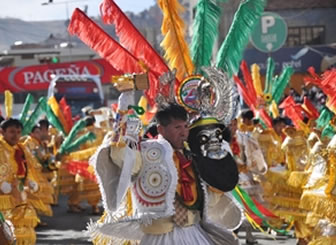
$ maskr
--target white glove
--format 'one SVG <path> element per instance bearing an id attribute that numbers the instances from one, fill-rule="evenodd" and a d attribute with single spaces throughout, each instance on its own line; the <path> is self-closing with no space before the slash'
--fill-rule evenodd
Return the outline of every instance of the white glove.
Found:
<path id="1" fill-rule="evenodd" d="M 133 91 L 129 91 L 123 92 L 121 93 L 118 99 L 118 110 L 127 110 L 129 105 L 133 105 L 134 103 L 134 91 L 132 90 Z"/>
<path id="2" fill-rule="evenodd" d="M 10 193 L 12 190 L 12 185 L 6 181 L 2 182 L 2 183 L 0 188 L 3 193 L 6 194 Z"/>
<path id="3" fill-rule="evenodd" d="M 29 180 L 29 184 L 28 182 L 29 187 L 33 192 L 37 192 L 38 190 L 38 186 L 37 182 L 33 181 L 34 180 Z"/>

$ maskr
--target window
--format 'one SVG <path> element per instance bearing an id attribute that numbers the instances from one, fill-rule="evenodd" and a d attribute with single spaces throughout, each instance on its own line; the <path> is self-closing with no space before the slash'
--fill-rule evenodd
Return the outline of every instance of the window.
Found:
<path id="1" fill-rule="evenodd" d="M 28 54 L 23 54 L 21 55 L 21 59 L 34 59 L 35 56 L 34 53 L 26 53 Z"/>
<path id="2" fill-rule="evenodd" d="M 288 35 L 287 39 L 286 46 L 294 46 L 310 44 L 310 45 L 319 44 L 323 44 L 325 41 L 325 27 L 323 26 L 305 26 L 303 27 L 288 27 Z"/>

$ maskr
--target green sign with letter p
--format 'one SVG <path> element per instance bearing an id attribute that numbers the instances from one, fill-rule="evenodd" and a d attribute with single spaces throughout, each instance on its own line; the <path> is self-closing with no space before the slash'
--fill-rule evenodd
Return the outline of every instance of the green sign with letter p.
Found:
<path id="1" fill-rule="evenodd" d="M 269 12 L 264 12 L 260 19 L 260 20 L 251 36 L 251 41 L 254 46 L 260 51 L 268 53 L 273 52 L 281 48 L 284 44 L 287 38 L 287 25 L 283 18 L 279 15 L 275 13 Z"/>

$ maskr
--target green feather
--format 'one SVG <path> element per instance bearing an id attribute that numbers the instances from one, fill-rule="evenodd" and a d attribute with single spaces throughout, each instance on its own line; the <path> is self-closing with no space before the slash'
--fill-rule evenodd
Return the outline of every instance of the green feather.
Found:
<path id="1" fill-rule="evenodd" d="M 79 149 L 80 145 L 90 140 L 92 141 L 97 138 L 93 132 L 89 132 L 84 135 L 83 135 L 67 146 L 67 147 L 60 149 L 60 154 L 69 153 L 71 152 Z"/>
<path id="2" fill-rule="evenodd" d="M 196 9 L 195 19 L 193 25 L 193 34 L 191 44 L 191 57 L 195 67 L 195 73 L 198 74 L 203 72 L 199 69 L 203 66 L 210 66 L 211 62 L 212 53 L 213 45 L 218 34 L 218 24 L 220 19 L 221 11 L 219 6 L 217 6 L 217 2 L 213 0 L 199 0 L 197 4 Z"/>
<path id="3" fill-rule="evenodd" d="M 20 119 L 19 119 L 23 125 L 24 123 L 25 125 L 25 123 L 27 119 L 28 118 L 26 118 L 31 105 L 32 104 L 34 99 L 32 95 L 29 93 L 27 96 L 24 104 L 23 107 L 20 117 Z"/>
<path id="4" fill-rule="evenodd" d="M 233 18 L 233 22 L 226 37 L 221 46 L 217 56 L 216 65 L 218 68 L 222 68 L 224 71 L 228 72 L 230 76 L 238 72 L 240 63 L 242 59 L 244 49 L 248 43 L 250 35 L 254 29 L 255 26 L 258 22 L 264 10 L 266 4 L 266 0 L 245 0 L 241 2 L 241 3 Z"/>
<path id="5" fill-rule="evenodd" d="M 267 60 L 267 66 L 265 82 L 265 86 L 264 93 L 267 94 L 271 93 L 272 89 L 272 81 L 273 79 L 275 66 L 274 61 L 270 56 Z"/>
<path id="6" fill-rule="evenodd" d="M 320 112 L 320 116 L 319 117 L 316 121 L 317 127 L 318 128 L 320 129 L 325 127 L 333 117 L 334 115 L 335 114 L 326 107 L 323 107 Z"/>
<path id="7" fill-rule="evenodd" d="M 43 111 L 44 106 L 47 102 L 45 97 L 41 97 L 33 112 L 30 116 L 28 120 L 23 124 L 23 128 L 22 133 L 23 136 L 29 134 L 36 123 L 36 122 L 44 110 Z"/>
<path id="8" fill-rule="evenodd" d="M 328 137 L 329 139 L 333 138 L 333 137 L 336 133 L 333 127 L 333 125 L 332 127 L 329 123 L 323 130 L 321 136 L 323 137 L 321 138 Z"/>
<path id="9" fill-rule="evenodd" d="M 84 119 L 80 119 L 82 120 L 77 121 L 75 125 L 72 128 L 68 135 L 65 139 L 60 147 L 60 152 L 62 152 L 72 143 L 79 131 L 85 128 L 86 127 L 86 123 Z"/>
<path id="10" fill-rule="evenodd" d="M 288 66 L 289 67 L 285 67 L 281 74 L 278 78 L 276 78 L 273 85 L 272 86 L 272 99 L 278 104 L 283 95 L 284 91 L 289 83 L 290 79 L 294 72 L 294 70 L 293 68 Z"/>
<path id="11" fill-rule="evenodd" d="M 61 123 L 54 113 L 51 108 L 48 104 L 46 104 L 45 109 L 46 115 L 49 122 L 57 129 L 63 133 L 63 135 L 67 135 Z"/>

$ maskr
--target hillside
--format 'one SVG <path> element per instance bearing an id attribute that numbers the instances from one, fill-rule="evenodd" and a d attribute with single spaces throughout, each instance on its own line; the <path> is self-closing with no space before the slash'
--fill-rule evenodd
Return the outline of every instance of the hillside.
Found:
<path id="1" fill-rule="evenodd" d="M 51 35 L 55 38 L 61 40 L 67 40 L 67 31 L 66 26 L 67 22 L 62 20 L 54 21 L 39 21 L 29 22 L 11 18 L 0 18 L 0 51 L 9 48 L 16 41 L 21 41 L 24 43 L 41 43 L 48 39 Z M 158 41 L 157 39 L 160 33 L 160 28 L 162 17 L 161 12 L 157 6 L 153 6 L 147 10 L 145 10 L 138 14 L 135 14 L 131 12 L 126 13 L 132 21 L 147 38 L 151 42 L 156 46 Z M 98 17 L 91 17 L 96 22 L 103 27 L 105 31 L 114 36 L 114 30 L 112 26 L 103 25 Z"/>

